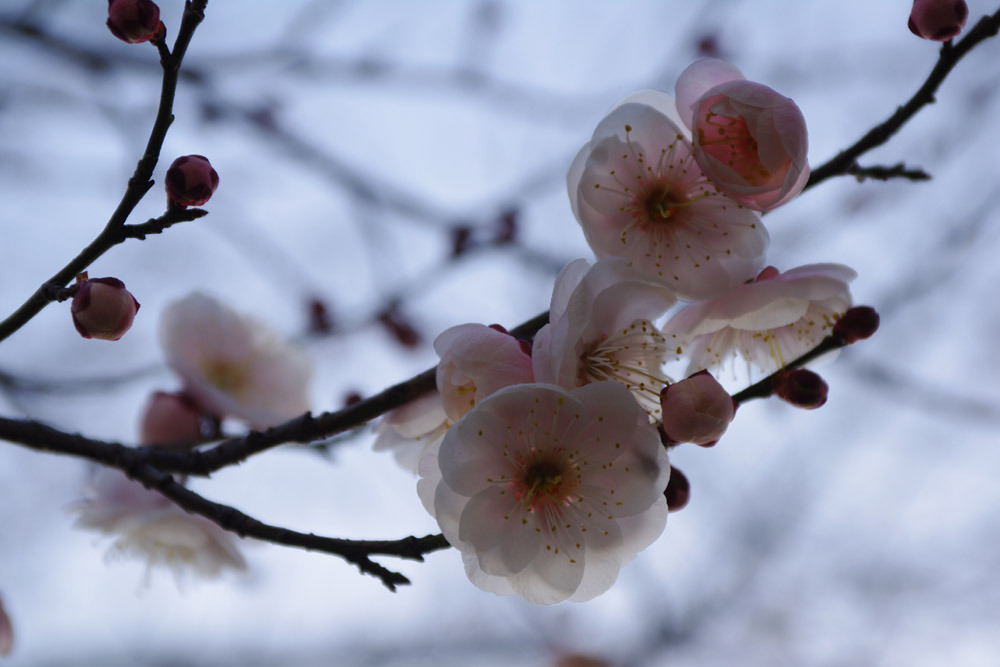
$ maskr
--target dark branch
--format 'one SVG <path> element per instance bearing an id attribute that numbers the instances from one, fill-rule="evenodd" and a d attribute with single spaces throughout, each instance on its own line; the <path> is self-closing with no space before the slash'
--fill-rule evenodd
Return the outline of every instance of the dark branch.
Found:
<path id="1" fill-rule="evenodd" d="M 779 374 L 786 370 L 800 368 L 819 357 L 829 352 L 847 346 L 841 341 L 831 336 L 827 336 L 817 346 L 756 383 L 733 395 L 733 399 L 740 404 L 756 398 L 767 398 L 771 396 L 775 380 Z"/>
<path id="2" fill-rule="evenodd" d="M 938 60 L 925 82 L 913 96 L 885 121 L 872 129 L 853 145 L 846 149 L 824 164 L 813 170 L 805 188 L 810 188 L 831 177 L 851 173 L 858 157 L 888 141 L 901 127 L 921 109 L 935 101 L 935 94 L 941 83 L 955 66 L 970 50 L 981 42 L 996 35 L 1000 29 L 1000 9 L 992 15 L 983 17 L 957 44 L 946 43 L 942 46 Z"/>
<path id="3" fill-rule="evenodd" d="M 27 323 L 53 300 L 53 289 L 63 288 L 78 274 L 84 271 L 97 259 L 113 247 L 128 238 L 123 233 L 126 219 L 153 185 L 152 177 L 166 134 L 173 119 L 172 109 L 181 63 L 196 28 L 203 19 L 207 0 L 189 0 L 186 4 L 182 21 L 172 52 L 169 57 L 160 51 L 163 62 L 163 76 L 159 106 L 152 130 L 142 157 L 129 181 L 122 199 L 101 233 L 71 261 L 41 286 L 13 313 L 0 323 L 0 341 L 4 340 Z"/>
<path id="4" fill-rule="evenodd" d="M 904 163 L 898 163 L 890 167 L 878 166 L 862 167 L 855 162 L 849 168 L 846 173 L 855 177 L 861 182 L 867 179 L 872 179 L 885 181 L 896 178 L 900 178 L 915 181 L 925 181 L 931 179 L 931 175 L 921 169 L 907 169 Z"/>

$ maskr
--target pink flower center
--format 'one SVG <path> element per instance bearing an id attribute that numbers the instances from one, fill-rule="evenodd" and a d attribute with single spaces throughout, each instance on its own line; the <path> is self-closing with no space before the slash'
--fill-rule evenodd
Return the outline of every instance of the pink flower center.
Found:
<path id="1" fill-rule="evenodd" d="M 566 461 L 552 456 L 547 456 L 529 462 L 519 458 L 518 461 L 522 466 L 518 476 L 511 484 L 515 498 L 533 513 L 542 506 L 563 506 L 568 504 L 571 493 L 577 486 L 577 478 L 571 475 Z"/>

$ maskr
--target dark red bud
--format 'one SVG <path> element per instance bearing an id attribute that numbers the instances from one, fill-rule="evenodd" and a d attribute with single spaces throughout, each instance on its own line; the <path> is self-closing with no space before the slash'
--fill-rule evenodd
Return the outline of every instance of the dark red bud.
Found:
<path id="1" fill-rule="evenodd" d="M 674 512 L 684 508 L 688 503 L 690 499 L 690 483 L 684 474 L 676 468 L 671 465 L 669 481 L 664 494 L 666 498 L 669 512 Z"/>
<path id="2" fill-rule="evenodd" d="M 415 348 L 421 344 L 422 338 L 418 331 L 409 322 L 398 309 L 397 304 L 391 304 L 388 308 L 378 315 L 378 320 L 392 337 L 402 346 L 408 348 Z"/>
<path id="3" fill-rule="evenodd" d="M 452 248 L 452 257 L 458 257 L 466 253 L 472 246 L 472 229 L 466 225 L 456 225 L 450 229 Z"/>
<path id="4" fill-rule="evenodd" d="M 150 0 L 109 0 L 107 25 L 114 36 L 128 43 L 139 43 L 162 38 L 165 33 L 165 28 L 159 18 L 159 7 Z"/>
<path id="5" fill-rule="evenodd" d="M 318 298 L 312 298 L 308 303 L 308 311 L 309 331 L 314 334 L 319 335 L 329 335 L 333 330 L 333 325 L 329 310 L 324 302 Z"/>
<path id="6" fill-rule="evenodd" d="M 774 394 L 795 406 L 806 409 L 814 409 L 826 404 L 828 392 L 828 385 L 819 375 L 812 371 L 805 369 L 795 369 L 781 372 L 775 379 L 772 390 Z"/>
<path id="7" fill-rule="evenodd" d="M 177 158 L 168 169 L 165 179 L 165 186 L 169 201 L 174 205 L 183 207 L 203 205 L 209 200 L 219 184 L 219 176 L 206 157 L 199 155 L 189 155 Z"/>
<path id="8" fill-rule="evenodd" d="M 835 325 L 832 332 L 833 337 L 845 345 L 869 338 L 877 331 L 880 321 L 878 313 L 871 306 L 858 306 L 848 309 Z"/>

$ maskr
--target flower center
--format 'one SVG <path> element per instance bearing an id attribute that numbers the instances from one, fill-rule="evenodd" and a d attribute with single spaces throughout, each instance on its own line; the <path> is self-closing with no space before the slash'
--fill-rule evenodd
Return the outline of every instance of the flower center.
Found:
<path id="1" fill-rule="evenodd" d="M 707 192 L 701 194 L 695 197 L 688 197 L 684 192 L 665 186 L 652 191 L 645 201 L 645 206 L 649 221 L 654 223 L 670 221 L 676 213 L 709 196 Z"/>
<path id="2" fill-rule="evenodd" d="M 561 506 L 567 503 L 571 491 L 575 486 L 573 479 L 567 473 L 566 467 L 562 461 L 557 461 L 550 458 L 539 458 L 524 464 L 518 479 L 513 484 L 515 498 L 521 502 L 524 507 L 530 511 L 534 511 L 544 504 Z"/>
<path id="3" fill-rule="evenodd" d="M 601 339 L 582 355 L 578 378 L 581 384 L 609 380 L 613 380 L 625 385 L 634 395 L 642 408 L 650 415 L 651 422 L 660 418 L 660 392 L 671 380 L 660 370 L 666 356 L 666 340 L 648 320 L 637 320 L 629 326 Z"/>
<path id="4" fill-rule="evenodd" d="M 201 364 L 201 369 L 206 380 L 214 387 L 225 393 L 237 395 L 247 386 L 250 373 L 247 365 L 232 361 L 220 360 L 207 360 Z"/>

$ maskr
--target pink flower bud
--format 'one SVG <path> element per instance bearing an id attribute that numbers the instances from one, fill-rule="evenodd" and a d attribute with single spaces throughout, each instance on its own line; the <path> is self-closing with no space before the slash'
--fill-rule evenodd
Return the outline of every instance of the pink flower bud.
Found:
<path id="1" fill-rule="evenodd" d="M 666 498 L 669 512 L 674 512 L 684 508 L 688 503 L 690 499 L 690 483 L 684 474 L 677 468 L 670 466 L 670 475 L 667 487 L 664 493 Z"/>
<path id="2" fill-rule="evenodd" d="M 7 656 L 12 651 L 14 635 L 12 623 L 3 605 L 2 600 L 0 600 L 0 656 Z"/>
<path id="3" fill-rule="evenodd" d="M 695 157 L 706 176 L 726 194 L 748 208 L 760 211 L 770 210 L 788 201 L 803 189 L 810 175 L 807 157 L 808 140 L 804 117 L 795 103 L 766 86 L 746 80 L 737 68 L 717 59 L 705 59 L 691 64 L 679 77 L 676 86 L 678 112 L 691 130 Z"/>
<path id="4" fill-rule="evenodd" d="M 211 165 L 208 159 L 200 155 L 189 155 L 177 158 L 168 169 L 165 179 L 165 187 L 169 200 L 174 204 L 180 206 L 200 206 L 207 202 L 218 187 L 219 179 L 217 172 Z"/>
<path id="5" fill-rule="evenodd" d="M 735 415 L 736 405 L 732 398 L 718 382 L 708 372 L 703 370 L 685 379 L 664 388 L 661 393 L 661 404 L 663 421 L 662 430 L 666 440 L 673 443 L 690 442 L 703 446 L 713 446 L 724 433 Z"/>
<path id="6" fill-rule="evenodd" d="M 879 314 L 871 306 L 858 306 L 848 309 L 833 327 L 832 335 L 844 344 L 850 344 L 871 337 L 878 329 L 880 322 Z"/>
<path id="7" fill-rule="evenodd" d="M 968 7 L 965 0 L 914 0 L 908 23 L 909 30 L 921 38 L 944 42 L 956 37 L 964 26 L 968 15 Z"/>
<path id="8" fill-rule="evenodd" d="M 159 18 L 159 7 L 150 0 L 109 0 L 107 26 L 116 37 L 128 43 L 139 43 L 148 41 L 152 39 L 162 39 L 165 29 Z"/>
<path id="9" fill-rule="evenodd" d="M 819 375 L 812 371 L 805 369 L 795 369 L 781 372 L 775 379 L 772 390 L 774 394 L 795 406 L 805 409 L 815 409 L 827 403 L 828 385 Z"/>
<path id="10" fill-rule="evenodd" d="M 172 394 L 158 391 L 152 395 L 146 405 L 141 424 L 140 443 L 145 446 L 180 445 L 197 443 L 201 438 L 201 412 L 193 399 L 185 394 Z"/>
<path id="11" fill-rule="evenodd" d="M 140 305 L 119 279 L 109 277 L 82 280 L 72 301 L 71 311 L 75 327 L 84 338 L 93 338 L 105 340 L 118 340 L 129 330 Z"/>

